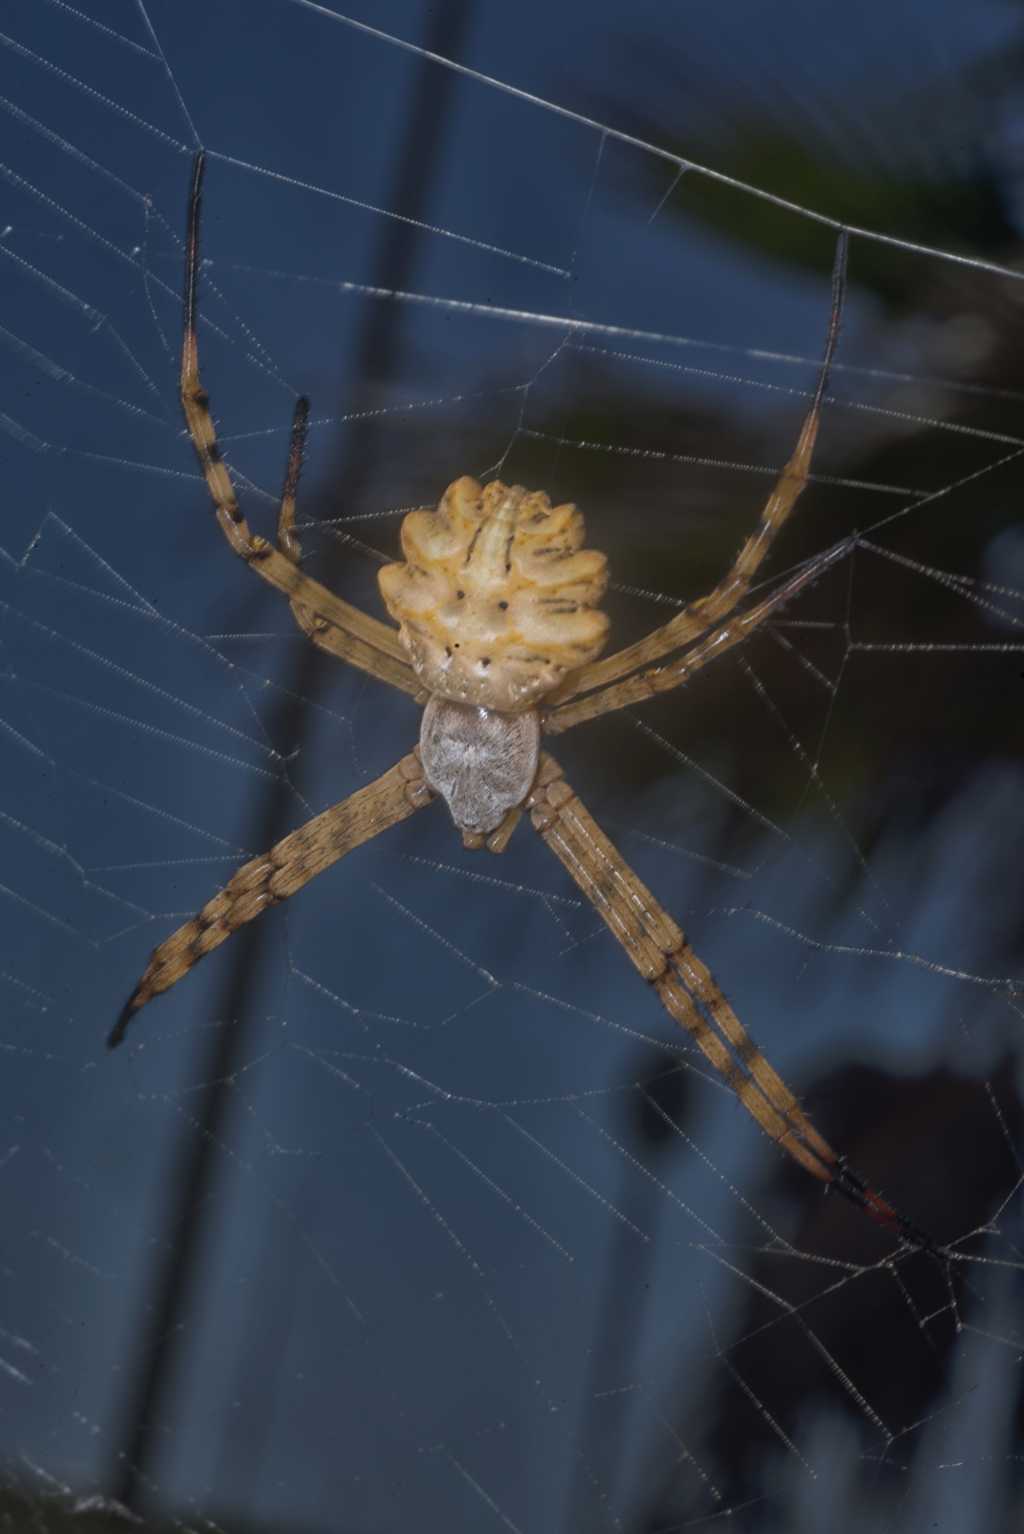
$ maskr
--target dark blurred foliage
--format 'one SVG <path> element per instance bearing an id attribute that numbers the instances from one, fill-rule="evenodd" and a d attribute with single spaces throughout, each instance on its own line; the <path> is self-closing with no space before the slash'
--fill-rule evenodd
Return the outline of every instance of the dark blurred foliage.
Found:
<path id="1" fill-rule="evenodd" d="M 668 120 L 632 97 L 610 95 L 594 101 L 595 116 L 673 154 L 754 189 L 764 198 L 741 199 L 719 180 L 684 174 L 667 194 L 664 212 L 692 219 L 747 252 L 805 271 L 817 270 L 819 244 L 814 221 L 792 217 L 793 209 L 811 209 L 826 218 L 898 241 L 1013 264 L 1021 236 L 1014 212 L 1019 171 L 1006 134 L 1019 90 L 1024 33 L 1014 48 L 1002 40 L 989 53 L 941 67 L 923 49 L 911 83 L 882 56 L 873 75 L 868 49 L 856 62 L 861 74 L 852 90 L 837 45 L 833 78 L 819 60 L 813 69 L 791 55 L 766 74 L 763 64 L 735 56 L 716 62 L 681 49 L 662 55 L 620 40 L 629 65 L 622 76 L 651 82 L 645 101 L 673 101 L 676 109 Z M 883 301 L 893 321 L 920 305 L 914 266 L 894 260 L 886 242 L 871 242 L 858 254 L 857 281 Z M 629 178 L 629 195 L 648 203 L 662 196 L 674 178 L 673 168 L 645 155 L 640 174 Z"/>
<path id="2" fill-rule="evenodd" d="M 766 1497 L 760 1530 L 786 1532 L 786 1512 L 772 1507 L 769 1465 L 780 1434 L 798 1438 L 802 1423 L 827 1416 L 847 1389 L 871 1404 L 871 1417 L 858 1423 L 859 1453 L 878 1458 L 877 1513 L 883 1517 L 895 1484 L 910 1485 L 922 1437 L 912 1431 L 948 1396 L 961 1328 L 976 1324 L 1002 1274 L 917 1252 L 888 1263 L 889 1241 L 865 1222 L 852 1222 L 840 1199 L 826 1196 L 789 1236 L 793 1247 L 766 1251 L 747 1261 L 747 1295 L 722 1342 L 728 1385 L 697 1403 L 681 1380 L 679 1434 L 738 1502 Z M 1011 1147 L 1024 1127 L 1024 1113 L 1016 1090 L 1017 1056 L 1007 1056 L 985 1083 L 941 1068 L 911 1079 L 893 1079 L 867 1067 L 849 1066 L 816 1083 L 813 1098 L 815 1120 L 833 1142 L 847 1146 L 851 1161 L 897 1200 L 914 1198 L 916 1211 L 939 1241 L 956 1239 L 980 1204 L 999 1207 L 1020 1175 Z M 654 1484 L 648 1513 L 635 1524 L 639 1534 L 655 1534 L 698 1512 L 694 1479 L 675 1471 Z M 780 1162 L 755 1200 L 766 1211 L 796 1192 L 797 1170 Z M 933 1147 L 923 1173 L 919 1166 L 910 1182 L 904 1150 L 908 1142 Z M 981 1230 L 954 1249 L 962 1256 L 986 1257 L 988 1232 Z M 750 1388 L 772 1379 L 771 1420 L 751 1398 Z M 874 1103 L 878 1121 L 866 1127 L 857 1109 L 865 1100 Z M 1024 1396 L 1020 1391 L 1014 1415 L 1017 1435 L 1024 1429 Z M 816 1254 L 815 1264 L 793 1259 L 791 1252 Z M 891 1465 L 884 1465 L 887 1433 L 893 1438 Z M 920 1324 L 907 1328 L 908 1307 Z M 801 1346 L 813 1331 L 815 1350 Z M 1020 1497 L 1022 1477 L 1017 1472 L 1014 1495 Z"/>

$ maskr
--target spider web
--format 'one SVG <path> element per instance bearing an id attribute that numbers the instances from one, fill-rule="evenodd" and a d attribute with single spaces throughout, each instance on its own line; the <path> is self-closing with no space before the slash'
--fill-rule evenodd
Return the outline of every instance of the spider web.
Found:
<path id="1" fill-rule="evenodd" d="M 188 1529 L 617 1531 L 653 1534 L 729 1520 L 734 1530 L 1004 1528 L 1020 1519 L 1020 730 L 1024 636 L 1019 240 L 1008 91 L 1020 33 L 1007 11 L 870 7 L 827 22 L 732 5 L 700 19 L 654 6 L 377 6 L 351 17 L 306 0 L 221 5 L 39 1 L 14 7 L 4 39 L 4 476 L 0 569 L 3 956 L 2 1514 L 9 1528 L 121 1527 L 131 1518 Z M 208 149 L 201 348 L 222 441 L 251 523 L 270 531 L 296 393 L 314 400 L 300 517 L 306 568 L 370 612 L 403 515 L 462 473 L 493 473 L 578 501 L 611 566 L 615 642 L 640 636 L 716 581 L 753 525 L 811 398 L 827 320 L 835 215 L 855 228 L 841 342 L 810 487 L 766 568 L 769 583 L 853 533 L 854 551 L 750 644 L 656 703 L 599 720 L 556 742 L 568 778 L 722 983 L 738 1014 L 833 1144 L 951 1254 L 946 1261 L 901 1249 L 785 1161 L 667 1017 L 540 840 L 521 827 L 501 860 L 465 852 L 438 806 L 390 831 L 227 944 L 142 1015 L 118 1057 L 102 1043 L 148 954 L 247 857 L 384 770 L 416 739 L 414 704 L 311 650 L 280 601 L 224 549 L 182 425 L 175 383 L 189 155 Z"/>

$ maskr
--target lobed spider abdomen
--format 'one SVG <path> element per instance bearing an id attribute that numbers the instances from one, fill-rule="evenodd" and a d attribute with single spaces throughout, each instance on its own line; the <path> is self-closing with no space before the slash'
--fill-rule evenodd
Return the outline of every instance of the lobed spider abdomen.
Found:
<path id="1" fill-rule="evenodd" d="M 386 565 L 379 573 L 380 588 L 389 613 L 399 624 L 399 637 L 425 690 L 441 698 L 509 713 L 528 710 L 601 653 L 608 635 L 608 618 L 597 608 L 607 585 L 607 559 L 600 551 L 583 548 L 585 533 L 582 515 L 572 503 L 552 507 L 547 494 L 493 481 L 485 487 L 466 475 L 449 486 L 435 511 L 414 511 L 405 517 L 400 535 L 405 562 Z"/>

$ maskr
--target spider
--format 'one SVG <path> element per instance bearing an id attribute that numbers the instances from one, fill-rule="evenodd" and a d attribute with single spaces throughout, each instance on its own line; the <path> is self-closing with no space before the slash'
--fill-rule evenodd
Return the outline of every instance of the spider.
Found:
<path id="1" fill-rule="evenodd" d="M 544 492 L 463 477 L 447 488 L 436 511 L 414 510 L 401 524 L 402 561 L 381 568 L 378 584 L 397 631 L 339 598 L 300 569 L 295 514 L 310 403 L 301 397 L 294 412 L 275 546 L 250 530 L 221 457 L 207 394 L 200 379 L 196 336 L 203 153 L 194 159 L 188 213 L 180 392 L 187 426 L 225 539 L 254 572 L 286 595 L 297 624 L 316 646 L 426 703 L 418 747 L 376 780 L 315 817 L 241 868 L 199 912 L 157 947 L 109 1037 L 114 1049 L 137 1012 L 264 909 L 288 898 L 353 849 L 443 796 L 466 847 L 502 853 L 523 812 L 619 941 L 630 961 L 767 1135 L 810 1174 L 914 1246 L 934 1250 L 931 1242 L 856 1174 L 815 1129 L 795 1097 L 747 1034 L 715 979 L 685 937 L 591 817 L 539 739 L 681 685 L 706 664 L 736 646 L 850 550 L 852 539 L 839 543 L 755 603 L 743 605 L 761 565 L 806 485 L 839 329 L 845 286 L 846 234 L 838 236 L 826 346 L 813 400 L 795 449 L 733 565 L 716 587 L 652 633 L 600 661 L 609 623 L 598 607 L 607 582 L 606 556 L 584 547 L 584 521 L 573 504 L 553 506 Z"/>

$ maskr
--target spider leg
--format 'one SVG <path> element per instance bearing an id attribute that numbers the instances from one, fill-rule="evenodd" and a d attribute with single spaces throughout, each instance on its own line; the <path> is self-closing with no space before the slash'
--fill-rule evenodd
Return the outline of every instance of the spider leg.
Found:
<path id="1" fill-rule="evenodd" d="M 334 594 L 300 570 L 290 550 L 297 545 L 291 530 L 294 519 L 294 496 L 301 464 L 308 404 L 298 401 L 292 431 L 289 465 L 279 521 L 280 550 L 251 531 L 241 510 L 221 454 L 207 394 L 201 382 L 198 357 L 197 324 L 200 208 L 205 156 L 201 152 L 195 156 L 189 206 L 184 301 L 184 330 L 179 391 L 187 425 L 222 530 L 232 550 L 247 562 L 256 573 L 287 596 L 298 618 L 297 603 L 316 626 L 315 636 L 304 620 L 299 623 L 314 640 L 351 664 L 412 695 L 420 690 L 394 630 Z M 331 643 L 323 642 L 329 632 Z"/>
<path id="2" fill-rule="evenodd" d="M 595 692 L 576 697 L 562 705 L 551 708 L 543 717 L 543 730 L 549 734 L 558 734 L 587 720 L 641 701 L 684 684 L 706 664 L 745 641 L 753 631 L 837 563 L 848 556 L 856 545 L 856 537 L 842 540 L 808 563 L 756 605 L 735 616 L 731 616 L 681 656 L 664 665 L 641 671 Z"/>
<path id="3" fill-rule="evenodd" d="M 279 507 L 278 524 L 278 547 L 297 566 L 301 556 L 301 545 L 294 530 L 298 486 L 303 464 L 308 425 L 310 403 L 307 397 L 303 396 L 296 401 L 289 441 L 289 448 L 285 475 Z"/>
<path id="4" fill-rule="evenodd" d="M 588 813 L 563 776 L 557 763 L 545 752 L 528 802 L 532 823 L 606 923 L 639 973 L 654 987 L 665 1009 L 686 1031 L 766 1134 L 812 1175 L 859 1206 L 872 1220 L 916 1246 L 936 1250 L 928 1237 L 907 1222 L 853 1172 L 814 1127 L 787 1086 L 747 1034 L 714 977 L 691 948 L 683 932 L 657 902 Z"/>
<path id="5" fill-rule="evenodd" d="M 142 977 L 107 1040 L 109 1049 L 119 1046 L 133 1017 L 147 1002 L 182 979 L 199 960 L 268 907 L 286 899 L 350 851 L 412 814 L 434 798 L 424 779 L 418 757 L 411 753 L 378 779 L 304 824 L 277 843 L 270 851 L 242 865 L 225 886 L 193 917 L 154 950 Z"/>
<path id="6" fill-rule="evenodd" d="M 757 527 L 743 545 L 735 561 L 723 580 L 708 594 L 687 606 L 674 618 L 643 639 L 584 668 L 574 676 L 561 696 L 564 700 L 606 684 L 685 645 L 725 619 L 744 598 L 773 543 L 806 486 L 819 426 L 821 409 L 838 340 L 845 287 L 848 236 L 843 229 L 838 238 L 832 276 L 832 303 L 824 353 L 811 408 L 804 422 L 793 454 L 786 464 L 761 513 Z"/>
<path id="7" fill-rule="evenodd" d="M 301 544 L 294 529 L 298 487 L 303 461 L 308 424 L 309 400 L 301 396 L 296 403 L 290 435 L 287 463 L 278 516 L 278 546 L 282 554 L 297 568 L 301 557 Z M 353 660 L 356 641 L 313 608 L 292 596 L 289 604 L 296 623 L 316 646 L 343 660 Z M 380 678 L 413 695 L 421 694 L 421 685 L 404 659 L 395 665 L 392 658 L 376 654 L 369 658 L 373 664 L 367 668 Z"/>

